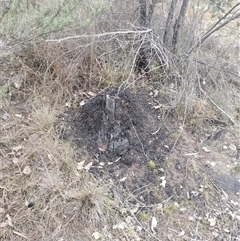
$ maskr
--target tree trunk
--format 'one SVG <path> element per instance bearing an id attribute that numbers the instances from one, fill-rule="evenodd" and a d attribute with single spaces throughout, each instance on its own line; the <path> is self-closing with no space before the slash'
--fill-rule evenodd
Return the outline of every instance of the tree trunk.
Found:
<path id="1" fill-rule="evenodd" d="M 175 55 L 176 52 L 176 49 L 178 41 L 178 40 L 180 29 L 183 25 L 183 24 L 185 17 L 186 11 L 188 4 L 189 0 L 183 0 L 183 1 L 180 12 L 179 16 L 176 20 L 174 26 L 173 32 L 172 45 L 172 51 Z"/>
<path id="2" fill-rule="evenodd" d="M 141 35 L 141 42 L 142 46 L 139 51 L 138 56 L 136 63 L 136 70 L 139 72 L 147 72 L 149 71 L 148 66 L 148 60 L 146 55 L 145 48 L 143 41 L 143 37 Z M 139 0 L 139 24 L 141 29 L 146 29 L 147 27 L 147 0 Z"/>
<path id="3" fill-rule="evenodd" d="M 149 6 L 149 10 L 147 15 L 147 0 L 139 0 L 139 24 L 141 29 L 146 29 L 150 27 L 150 25 L 154 11 L 155 7 L 157 3 L 157 0 L 152 0 L 152 2 Z M 136 63 L 136 70 L 139 72 L 143 72 L 147 74 L 149 71 L 149 58 L 147 52 L 147 48 L 146 43 L 142 42 L 144 41 L 142 35 L 141 37 L 141 43 L 142 45 L 139 51 L 138 56 Z"/>
<path id="4" fill-rule="evenodd" d="M 140 10 L 139 23 L 141 28 L 146 28 L 147 26 L 147 5 L 146 0 L 139 0 L 139 12 Z"/>
<path id="5" fill-rule="evenodd" d="M 169 42 L 172 26 L 172 22 L 175 10 L 176 4 L 177 4 L 177 0 L 172 0 L 168 14 L 167 20 L 166 22 L 164 34 L 163 39 L 163 43 L 168 50 L 169 48 Z"/>

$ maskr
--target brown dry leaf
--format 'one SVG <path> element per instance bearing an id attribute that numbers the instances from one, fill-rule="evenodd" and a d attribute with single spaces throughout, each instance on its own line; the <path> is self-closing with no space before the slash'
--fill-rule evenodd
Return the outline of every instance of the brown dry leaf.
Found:
<path id="1" fill-rule="evenodd" d="M 99 148 L 98 146 L 99 151 L 104 152 L 105 150 L 106 149 L 100 146 Z"/>
<path id="2" fill-rule="evenodd" d="M 216 224 L 216 218 L 209 218 L 208 221 L 211 227 L 215 226 Z"/>
<path id="3" fill-rule="evenodd" d="M 184 235 L 185 233 L 185 231 L 183 230 L 176 236 L 180 237 Z"/>
<path id="4" fill-rule="evenodd" d="M 11 218 L 9 214 L 6 215 L 7 219 L 7 224 L 12 227 L 13 227 L 12 219 Z"/>
<path id="5" fill-rule="evenodd" d="M 122 222 L 113 226 L 113 229 L 118 229 L 122 230 L 128 228 L 128 224 L 127 226 L 126 222 Z"/>
<path id="6" fill-rule="evenodd" d="M 77 164 L 77 170 L 82 170 L 84 167 L 85 160 L 83 161 L 82 161 L 78 163 Z"/>
<path id="7" fill-rule="evenodd" d="M 80 102 L 80 106 L 82 106 L 86 104 L 86 100 L 83 100 Z"/>
<path id="8" fill-rule="evenodd" d="M 119 180 L 120 182 L 124 182 L 127 178 L 128 177 L 124 177 Z"/>
<path id="9" fill-rule="evenodd" d="M 228 199 L 228 195 L 224 190 L 220 190 L 222 191 L 222 195 L 224 198 L 225 199 L 229 200 Z"/>
<path id="10" fill-rule="evenodd" d="M 71 106 L 71 102 L 67 102 L 66 101 L 65 106 L 70 108 Z"/>
<path id="11" fill-rule="evenodd" d="M 202 150 L 208 153 L 211 151 L 206 147 L 202 147 Z"/>
<path id="12" fill-rule="evenodd" d="M 155 106 L 151 107 L 155 109 L 159 109 L 163 106 L 161 105 L 157 105 Z"/>
<path id="13" fill-rule="evenodd" d="M 20 145 L 14 147 L 12 147 L 12 150 L 16 152 L 20 151 L 22 148 L 22 146 Z"/>
<path id="14" fill-rule="evenodd" d="M 165 176 L 164 176 L 160 178 L 162 181 L 160 184 L 161 186 L 165 188 L 166 183 Z"/>
<path id="15" fill-rule="evenodd" d="M 95 240 L 97 240 L 101 238 L 102 236 L 102 234 L 98 232 L 94 232 L 92 235 L 92 238 L 93 236 Z"/>
<path id="16" fill-rule="evenodd" d="M 219 236 L 218 230 L 214 230 L 212 233 L 212 234 L 215 238 Z"/>
<path id="17" fill-rule="evenodd" d="M 223 232 L 230 233 L 230 230 L 227 228 L 222 229 L 225 231 Z"/>
<path id="18" fill-rule="evenodd" d="M 52 161 L 53 161 L 53 159 L 51 155 L 49 154 L 47 155 L 49 160 Z"/>
<path id="19" fill-rule="evenodd" d="M 152 232 L 155 232 L 155 230 L 154 230 L 157 226 L 157 219 L 154 217 L 152 217 L 151 228 Z"/>
<path id="20" fill-rule="evenodd" d="M 22 114 L 15 114 L 15 118 L 16 117 L 20 119 L 23 117 Z"/>
<path id="21" fill-rule="evenodd" d="M 93 162 L 91 162 L 85 166 L 84 169 L 88 171 L 92 166 Z"/>
<path id="22" fill-rule="evenodd" d="M 8 223 L 6 222 L 1 222 L 0 224 L 0 228 L 4 228 L 8 226 Z"/>
<path id="23" fill-rule="evenodd" d="M 2 116 L 2 118 L 6 121 L 8 121 L 11 117 L 11 115 L 9 113 L 5 112 Z"/>
<path id="24" fill-rule="evenodd" d="M 22 172 L 23 172 L 23 174 L 27 175 L 31 174 L 32 170 L 31 170 L 30 166 L 25 166 L 25 167 Z"/>
<path id="25" fill-rule="evenodd" d="M 19 158 L 15 157 L 14 156 L 12 161 L 14 164 L 18 164 L 19 162 Z"/>
<path id="26" fill-rule="evenodd" d="M 94 97 L 96 96 L 96 93 L 90 91 L 86 93 L 89 95 L 87 96 Z"/>

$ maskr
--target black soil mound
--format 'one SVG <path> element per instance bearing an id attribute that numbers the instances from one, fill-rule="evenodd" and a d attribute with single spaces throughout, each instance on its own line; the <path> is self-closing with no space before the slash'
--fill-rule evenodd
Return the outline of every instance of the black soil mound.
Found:
<path id="1" fill-rule="evenodd" d="M 151 97 L 138 91 L 137 93 L 133 93 L 126 89 L 118 93 L 117 89 L 105 91 L 88 100 L 87 103 L 78 109 L 68 111 L 67 118 L 68 131 L 66 131 L 64 137 L 72 140 L 79 149 L 80 156 L 79 160 L 85 159 L 82 155 L 83 150 L 87 150 L 87 159 L 94 162 L 90 170 L 96 173 L 107 173 L 112 177 L 117 180 L 130 175 L 131 182 L 128 183 L 128 188 L 134 189 L 154 180 L 153 170 L 159 170 L 162 166 L 166 155 L 170 149 L 165 142 L 168 135 L 168 131 L 162 122 L 158 112 L 153 107 Z"/>
<path id="2" fill-rule="evenodd" d="M 220 159 L 227 155 L 218 156 L 221 154 L 217 148 L 228 140 L 219 140 L 219 144 L 215 143 L 216 147 L 210 146 L 213 152 L 207 153 L 203 152 L 196 138 L 181 139 L 172 151 L 171 148 L 174 142 L 171 134 L 162 122 L 162 118 L 159 111 L 156 107 L 156 101 L 160 102 L 144 92 L 140 90 L 134 93 L 127 89 L 120 92 L 116 89 L 108 89 L 98 94 L 93 98 L 85 100 L 85 104 L 77 109 L 69 109 L 65 114 L 64 123 L 65 127 L 62 137 L 72 141 L 77 148 L 77 162 L 85 161 L 85 168 L 98 177 L 102 176 L 111 178 L 116 186 L 129 190 L 139 196 L 143 197 L 147 202 L 152 204 L 157 202 L 159 197 L 164 198 L 173 197 L 185 198 L 186 194 L 186 189 L 189 193 L 199 187 L 199 180 L 195 180 L 196 176 L 187 175 L 188 171 L 188 157 L 182 153 L 196 153 L 201 152 L 202 159 L 202 163 L 206 164 L 206 160 Z M 236 186 L 236 181 L 231 179 L 227 182 L 225 176 L 220 176 L 221 172 L 217 169 L 216 176 L 213 172 L 207 171 L 206 174 L 210 175 L 217 184 L 226 191 L 231 191 L 235 192 L 240 185 Z M 164 176 L 168 177 L 167 182 L 163 185 Z M 221 170 L 225 169 L 223 168 L 218 160 L 218 165 Z M 217 181 L 224 179 L 224 185 Z M 168 164 L 169 157 L 171 162 L 171 169 Z"/>
<path id="3" fill-rule="evenodd" d="M 164 140 L 168 136 L 168 132 L 161 122 L 157 112 L 151 107 L 151 99 L 147 96 L 143 94 L 132 94 L 129 90 L 125 90 L 119 93 L 115 90 L 108 90 L 96 96 L 90 100 L 83 106 L 79 109 L 70 111 L 75 115 L 70 115 L 71 117 L 68 121 L 71 126 L 71 130 L 69 134 L 73 135 L 73 140 L 78 147 L 87 147 L 88 151 L 98 157 L 99 161 L 113 162 L 119 158 L 119 162 L 128 165 L 135 163 L 143 163 L 150 160 L 160 163 L 168 150 L 163 145 Z"/>

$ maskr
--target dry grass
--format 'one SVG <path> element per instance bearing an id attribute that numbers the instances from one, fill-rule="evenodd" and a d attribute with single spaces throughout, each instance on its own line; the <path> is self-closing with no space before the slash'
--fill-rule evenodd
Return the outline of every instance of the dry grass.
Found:
<path id="1" fill-rule="evenodd" d="M 115 184 L 106 176 L 96 178 L 84 170 L 77 170 L 78 157 L 74 146 L 69 142 L 60 140 L 56 130 L 60 122 L 59 117 L 65 110 L 65 103 L 70 102 L 78 106 L 80 92 L 88 90 L 96 91 L 111 85 L 118 85 L 127 79 L 126 86 L 132 87 L 140 83 L 146 85 L 155 81 L 160 82 L 159 95 L 166 101 L 167 111 L 177 117 L 185 125 L 199 128 L 208 120 L 226 124 L 230 122 L 226 113 L 235 121 L 239 121 L 239 81 L 231 72 L 236 72 L 239 65 L 239 58 L 236 54 L 240 47 L 235 43 L 236 35 L 220 38 L 221 33 L 213 39 L 208 41 L 187 62 L 181 62 L 179 58 L 173 58 L 169 69 L 165 71 L 156 67 L 156 59 L 151 60 L 150 81 L 136 75 L 132 72 L 136 50 L 139 45 L 138 36 L 111 36 L 103 39 L 89 38 L 58 43 L 41 41 L 40 39 L 16 47 L 0 54 L 2 70 L 0 85 L 0 162 L 0 197 L 0 240 L 70 240 L 68 241 L 93 240 L 100 234 L 99 240 L 160 240 L 151 230 L 151 219 L 153 215 L 160 215 L 164 224 L 162 229 L 171 233 L 169 240 L 191 240 L 186 236 L 174 236 L 176 230 L 170 231 L 168 225 L 181 231 L 182 225 L 186 221 L 185 229 L 191 233 L 195 228 L 195 238 L 212 237 L 204 222 L 198 220 L 196 225 L 181 214 L 172 200 L 163 208 L 147 207 L 142 211 L 133 212 L 134 207 L 128 201 L 123 208 L 115 201 L 112 190 Z M 111 22 L 118 29 L 133 26 L 127 21 L 130 11 L 125 14 L 113 14 L 110 21 L 105 20 L 108 9 L 102 14 L 96 14 L 96 19 L 84 22 L 82 28 L 89 33 L 111 30 Z M 20 32 L 25 27 L 24 22 L 13 28 L 11 23 L 3 22 L 8 30 L 9 39 L 18 31 L 20 40 L 27 38 Z M 52 39 L 82 32 L 77 28 L 73 31 L 72 26 L 57 34 L 52 34 Z M 81 10 L 97 9 L 96 5 Z M 163 238 L 167 238 L 167 234 L 159 231 Z M 229 71 L 218 71 L 223 68 Z M 194 206 L 189 205 L 192 212 Z M 9 40 L 9 45 L 15 45 Z"/>
<path id="2" fill-rule="evenodd" d="M 78 170 L 76 164 L 80 161 L 72 144 L 59 139 L 56 129 L 59 122 L 59 114 L 64 112 L 65 105 L 61 102 L 55 101 L 58 97 L 58 93 L 53 91 L 51 97 L 48 90 L 52 87 L 50 82 L 48 88 L 47 83 L 42 90 L 47 90 L 40 93 L 39 87 L 27 92 L 27 98 L 24 100 L 25 90 L 21 95 L 21 105 L 6 100 L 2 101 L 3 106 L 2 111 L 7 114 L 5 119 L 1 121 L 1 133 L 0 137 L 1 151 L 0 155 L 1 167 L 1 218 L 0 222 L 1 226 L 0 237 L 4 240 L 94 240 L 93 235 L 101 235 L 101 240 L 108 240 L 117 236 L 128 237 L 137 236 L 133 227 L 123 234 L 117 230 L 112 231 L 113 226 L 125 221 L 119 209 L 119 203 L 114 200 L 112 190 L 114 183 L 107 177 L 94 177 L 85 170 Z"/>
<path id="3" fill-rule="evenodd" d="M 96 180 L 89 174 L 83 171 L 79 172 L 76 167 L 78 161 L 74 156 L 74 149 L 70 144 L 59 140 L 55 133 L 54 126 L 56 123 L 57 114 L 56 110 L 46 105 L 38 106 L 34 105 L 28 109 L 23 110 L 21 118 L 14 116 L 15 109 L 11 109 L 11 119 L 4 124 L 1 129 L 1 137 L 0 142 L 2 147 L 1 158 L 2 179 L 1 190 L 2 202 L 2 215 L 1 225 L 6 225 L 1 231 L 1 236 L 6 240 L 22 240 L 26 239 L 31 240 L 73 240 L 76 238 L 91 237 L 92 233 L 100 228 L 103 229 L 114 216 L 114 203 L 109 193 L 111 185 L 100 179 Z M 6 213 L 10 219 L 6 221 Z M 36 99 L 36 93 L 33 93 L 34 99 Z M 34 205 L 31 209 L 27 205 Z"/>

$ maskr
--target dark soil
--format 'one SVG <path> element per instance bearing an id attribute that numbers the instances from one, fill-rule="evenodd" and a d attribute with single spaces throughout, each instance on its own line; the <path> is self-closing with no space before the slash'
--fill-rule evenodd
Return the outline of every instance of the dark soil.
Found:
<path id="1" fill-rule="evenodd" d="M 167 153 L 171 150 L 171 145 L 167 139 L 170 133 L 160 119 L 159 114 L 152 106 L 152 102 L 151 97 L 141 92 L 133 93 L 126 89 L 118 93 L 118 89 L 109 89 L 97 95 L 80 108 L 68 111 L 66 120 L 68 127 L 63 136 L 65 138 L 72 138 L 72 140 L 80 150 L 86 149 L 88 153 L 88 160 L 93 161 L 93 165 L 90 171 L 97 174 L 106 173 L 116 181 L 131 175 L 125 182 L 127 189 L 133 190 L 152 182 L 156 181 L 156 175 L 163 166 Z M 83 159 L 82 153 L 81 155 L 80 161 Z M 149 161 L 154 165 L 150 166 Z"/>
<path id="2" fill-rule="evenodd" d="M 170 197 L 174 200 L 183 200 L 190 199 L 200 203 L 204 201 L 202 196 L 198 193 L 199 186 L 205 186 L 209 183 L 219 190 L 234 194 L 240 191 L 238 178 L 233 176 L 228 172 L 220 172 L 216 168 L 224 169 L 228 155 L 223 155 L 219 151 L 227 140 L 224 139 L 224 133 L 231 133 L 230 130 L 222 131 L 223 127 L 216 129 L 212 133 L 209 126 L 206 131 L 199 132 L 194 136 L 191 130 L 183 132 L 180 138 L 176 139 L 173 134 L 178 132 L 181 123 L 177 126 L 177 121 L 170 117 L 167 124 L 162 122 L 160 111 L 153 108 L 155 99 L 144 91 L 138 90 L 135 94 L 127 89 L 118 93 L 118 89 L 108 89 L 88 100 L 81 108 L 67 110 L 65 118 L 66 127 L 61 138 L 71 139 L 79 151 L 78 161 L 86 160 L 86 164 L 92 162 L 90 170 L 96 177 L 106 175 L 113 180 L 119 193 L 124 196 L 121 190 L 126 190 L 132 192 L 138 197 L 142 198 L 146 204 L 153 204 Z M 216 166 L 211 166 L 211 160 L 216 159 Z M 236 145 L 237 137 L 231 136 Z M 214 201 L 216 196 L 210 195 L 210 199 Z M 165 177 L 167 179 L 166 184 L 162 185 Z M 228 150 L 233 145 L 230 140 Z M 212 149 L 209 153 L 203 150 Z M 234 157 L 236 159 L 237 151 Z"/>

